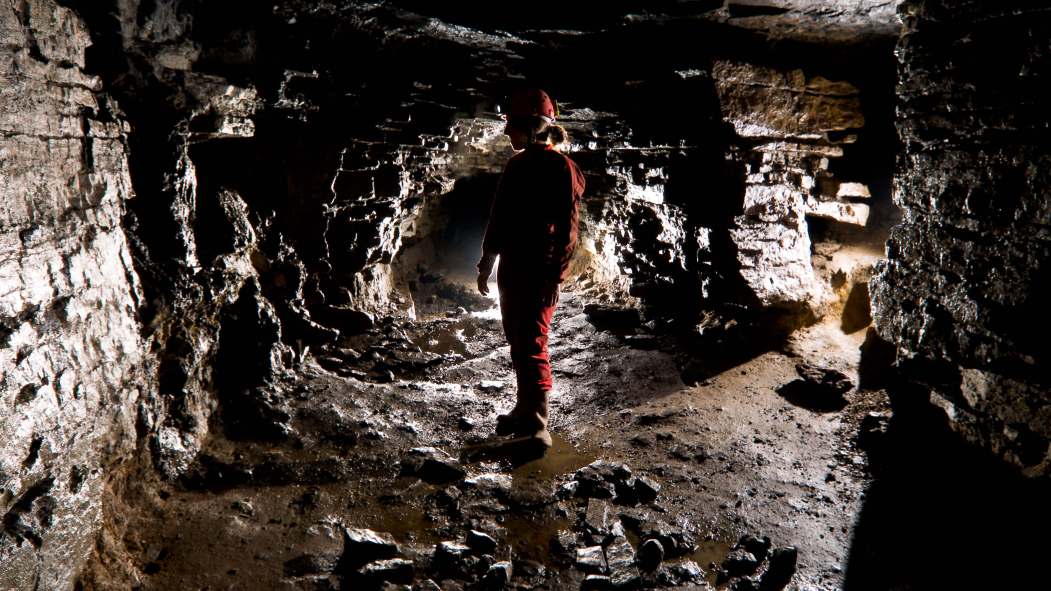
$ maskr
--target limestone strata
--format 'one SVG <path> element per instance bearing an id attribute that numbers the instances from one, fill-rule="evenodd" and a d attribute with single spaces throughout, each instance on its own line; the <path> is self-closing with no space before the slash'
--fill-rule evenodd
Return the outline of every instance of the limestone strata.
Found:
<path id="1" fill-rule="evenodd" d="M 1048 473 L 1051 426 L 1048 389 L 1049 269 L 1051 258 L 1051 202 L 1048 198 L 1050 159 L 1042 141 L 1048 126 L 1046 78 L 1051 11 L 1020 2 L 966 3 L 932 0 L 904 2 L 901 9 L 908 31 L 899 44 L 899 131 L 905 147 L 897 165 L 895 201 L 905 210 L 905 221 L 894 230 L 888 243 L 887 260 L 872 283 L 876 323 L 881 335 L 897 344 L 908 378 L 934 387 L 933 399 L 962 433 L 1032 474 Z"/>
<path id="2" fill-rule="evenodd" d="M 136 312 L 141 294 L 121 224 L 124 203 L 131 195 L 123 128 L 99 93 L 100 79 L 83 74 L 85 49 L 90 41 L 82 21 L 50 0 L 36 0 L 0 5 L 0 213 L 0 417 L 0 587 L 11 589 L 65 589 L 93 549 L 101 523 L 105 471 L 128 455 L 135 441 L 136 401 L 152 387 L 143 368 L 145 355 Z"/>

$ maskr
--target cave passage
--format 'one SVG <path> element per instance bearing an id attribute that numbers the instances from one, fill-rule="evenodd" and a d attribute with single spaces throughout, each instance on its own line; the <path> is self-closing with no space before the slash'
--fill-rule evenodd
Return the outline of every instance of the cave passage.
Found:
<path id="1" fill-rule="evenodd" d="M 1049 226 L 1046 84 L 1051 11 L 1019 1 L 959 3 L 948 0 L 663 0 L 469 8 L 438 2 L 26 0 L 0 4 L 0 590 L 220 589 L 435 591 L 692 589 L 730 591 L 1038 588 L 1050 528 L 1051 408 L 1047 367 Z M 558 146 L 585 174 L 579 237 L 550 333 L 552 449 L 539 458 L 494 435 L 495 417 L 513 407 L 517 394 L 493 276 L 490 296 L 478 294 L 475 269 L 494 191 L 512 151 L 504 133 L 507 95 L 523 85 L 541 87 L 555 97 L 568 139 Z"/>

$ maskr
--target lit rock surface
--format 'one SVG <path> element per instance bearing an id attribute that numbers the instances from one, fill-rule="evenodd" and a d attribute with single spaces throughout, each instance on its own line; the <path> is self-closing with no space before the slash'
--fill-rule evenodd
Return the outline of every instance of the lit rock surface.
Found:
<path id="1" fill-rule="evenodd" d="M 70 11 L 46 0 L 0 5 L 0 322 L 0 499 L 0 587 L 7 589 L 65 589 L 94 548 L 102 522 L 107 469 L 129 455 L 135 441 L 136 403 L 152 386 L 143 365 L 146 357 L 136 313 L 141 293 L 121 224 L 125 200 L 131 197 L 124 128 L 100 93 L 101 81 L 84 73 L 84 52 L 90 41 L 83 22 Z"/>
<path id="2" fill-rule="evenodd" d="M 891 233 L 885 261 L 871 285 L 878 331 L 898 346 L 899 358 L 907 377 L 933 390 L 932 399 L 962 434 L 1032 474 L 1048 474 L 1051 410 L 1048 389 L 1049 271 L 1051 256 L 1050 156 L 1040 140 L 1049 124 L 1046 102 L 1047 44 L 1051 12 L 1020 2 L 990 4 L 932 1 L 903 3 L 902 9 L 909 33 L 899 44 L 899 127 L 905 150 L 898 160 L 896 201 L 905 209 L 905 222 Z"/>

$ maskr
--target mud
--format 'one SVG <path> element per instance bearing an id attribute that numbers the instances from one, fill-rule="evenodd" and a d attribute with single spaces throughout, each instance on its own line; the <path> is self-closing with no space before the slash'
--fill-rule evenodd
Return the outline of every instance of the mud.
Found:
<path id="1" fill-rule="evenodd" d="M 558 542 L 579 546 L 588 541 L 581 524 L 592 500 L 571 492 L 574 472 L 598 459 L 621 464 L 660 487 L 655 502 L 638 504 L 616 497 L 612 506 L 635 553 L 643 539 L 636 519 L 650 520 L 679 532 L 689 552 L 665 558 L 665 566 L 690 559 L 702 568 L 705 579 L 688 585 L 716 585 L 719 565 L 743 533 L 770 537 L 774 546 L 798 547 L 799 563 L 791 588 L 839 589 L 854 523 L 867 481 L 866 457 L 853 443 L 861 422 L 868 413 L 887 409 L 884 392 L 847 392 L 845 409 L 819 413 L 791 404 L 775 390 L 797 377 L 796 365 L 807 363 L 844 372 L 855 380 L 863 331 L 845 336 L 834 322 L 798 332 L 784 350 L 763 353 L 691 387 L 683 383 L 672 336 L 649 334 L 646 326 L 612 332 L 595 328 L 584 310 L 585 297 L 570 290 L 562 295 L 551 340 L 556 383 L 550 413 L 555 446 L 540 460 L 491 453 L 480 459 L 468 452 L 489 439 L 495 416 L 513 406 L 513 378 L 494 300 L 475 300 L 469 311 L 458 298 L 470 286 L 463 283 L 445 289 L 415 321 L 386 322 L 316 354 L 278 386 L 292 417 L 290 438 L 273 444 L 212 438 L 189 476 L 139 500 L 128 518 L 143 589 L 292 589 L 348 587 L 339 565 L 344 552 L 342 528 L 365 528 L 390 534 L 415 566 L 417 583 L 430 578 L 449 589 L 484 577 L 438 569 L 434 546 L 446 540 L 462 543 L 471 529 L 483 532 L 497 540 L 497 549 L 481 561 L 510 561 L 514 566 L 512 584 L 520 588 L 578 588 L 585 578 Z M 402 463 L 411 448 L 436 446 L 467 471 L 463 480 L 435 485 L 403 474 Z M 671 578 L 645 574 L 632 585 L 667 586 Z"/>

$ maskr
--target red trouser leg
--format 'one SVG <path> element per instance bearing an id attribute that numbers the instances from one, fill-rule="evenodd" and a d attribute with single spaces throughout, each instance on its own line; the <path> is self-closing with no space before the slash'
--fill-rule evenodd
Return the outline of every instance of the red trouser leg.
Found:
<path id="1" fill-rule="evenodd" d="M 504 281 L 500 288 L 501 313 L 504 331 L 510 347 L 511 357 L 520 393 L 529 392 L 549 391 L 552 387 L 552 378 L 548 350 L 548 334 L 557 301 L 557 294 L 543 294 L 537 283 L 515 279 L 515 281 Z"/>

